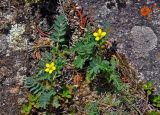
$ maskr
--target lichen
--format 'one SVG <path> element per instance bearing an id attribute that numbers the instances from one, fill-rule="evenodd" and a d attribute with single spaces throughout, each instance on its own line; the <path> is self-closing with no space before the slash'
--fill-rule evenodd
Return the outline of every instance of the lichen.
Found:
<path id="1" fill-rule="evenodd" d="M 15 50 L 21 50 L 26 48 L 27 43 L 27 39 L 26 39 L 22 36 L 25 31 L 25 25 L 23 24 L 14 24 L 16 25 L 12 25 L 11 29 L 8 35 L 7 36 L 7 41 L 9 45 L 9 47 Z"/>

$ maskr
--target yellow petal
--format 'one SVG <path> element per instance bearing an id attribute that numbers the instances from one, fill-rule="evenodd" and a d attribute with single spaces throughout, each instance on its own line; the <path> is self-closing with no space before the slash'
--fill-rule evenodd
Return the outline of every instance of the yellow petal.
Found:
<path id="1" fill-rule="evenodd" d="M 99 33 L 95 32 L 94 31 L 93 36 L 97 37 L 99 35 L 97 34 Z"/>
<path id="2" fill-rule="evenodd" d="M 98 34 L 100 34 L 101 36 L 102 30 L 100 27 L 98 30 Z"/>
<path id="3" fill-rule="evenodd" d="M 96 37 L 95 40 L 98 41 L 100 40 L 100 37 Z"/>
<path id="4" fill-rule="evenodd" d="M 51 64 L 51 66 L 54 66 L 55 65 L 53 61 Z"/>
<path id="5" fill-rule="evenodd" d="M 45 66 L 48 67 L 51 65 L 47 63 Z"/>
<path id="6" fill-rule="evenodd" d="M 56 69 L 55 65 L 52 69 L 52 70 L 56 70 Z"/>
<path id="7" fill-rule="evenodd" d="M 103 38 L 106 34 L 106 32 L 102 32 L 101 35 Z"/>
<path id="8" fill-rule="evenodd" d="M 49 70 L 49 74 L 51 74 L 53 71 L 54 70 Z"/>
<path id="9" fill-rule="evenodd" d="M 49 68 L 47 68 L 46 67 L 45 72 L 49 72 Z"/>

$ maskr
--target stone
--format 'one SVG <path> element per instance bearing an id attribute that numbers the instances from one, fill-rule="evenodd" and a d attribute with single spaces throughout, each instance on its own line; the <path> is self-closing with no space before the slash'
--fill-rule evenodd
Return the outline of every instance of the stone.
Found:
<path id="1" fill-rule="evenodd" d="M 25 50 L 27 46 L 27 39 L 23 37 L 23 33 L 25 32 L 25 24 L 16 24 L 14 25 L 13 26 L 12 24 L 11 29 L 9 33 L 6 38 L 8 43 L 9 48 L 11 48 L 15 50 L 23 50 L 21 49 Z"/>
<path id="2" fill-rule="evenodd" d="M 6 52 L 6 50 L 8 46 L 6 38 L 6 35 L 0 35 L 0 55 L 4 55 Z"/>
<path id="3" fill-rule="evenodd" d="M 153 31 L 150 27 L 142 26 L 134 26 L 131 30 L 131 34 L 133 38 L 132 41 L 133 39 L 132 49 L 134 53 L 135 51 L 136 56 L 139 57 L 145 57 L 149 55 L 148 53 L 155 48 L 156 48 L 157 42 L 157 37 Z"/>

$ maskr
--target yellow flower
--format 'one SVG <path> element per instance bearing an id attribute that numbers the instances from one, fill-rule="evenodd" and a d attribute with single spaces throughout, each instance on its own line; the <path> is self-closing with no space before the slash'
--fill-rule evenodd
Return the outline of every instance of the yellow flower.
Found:
<path id="1" fill-rule="evenodd" d="M 48 63 L 44 66 L 46 66 L 45 71 L 46 73 L 47 71 L 50 75 L 55 69 L 56 71 L 56 66 L 54 62 L 50 63 L 51 64 Z"/>
<path id="2" fill-rule="evenodd" d="M 93 36 L 95 36 L 95 40 L 98 41 L 104 37 L 106 36 L 106 32 L 103 32 L 102 29 L 99 28 L 98 31 L 93 33 Z"/>

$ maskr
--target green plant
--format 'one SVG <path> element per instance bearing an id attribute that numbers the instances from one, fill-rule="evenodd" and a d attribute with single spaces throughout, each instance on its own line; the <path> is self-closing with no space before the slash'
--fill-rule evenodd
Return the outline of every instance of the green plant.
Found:
<path id="1" fill-rule="evenodd" d="M 113 84 L 115 88 L 118 92 L 121 91 L 126 91 L 127 89 L 126 85 L 122 83 L 122 82 L 117 72 L 116 67 L 118 65 L 118 61 L 114 58 L 113 57 L 110 61 L 110 65 L 108 71 L 108 72 L 110 75 L 109 81 L 112 82 L 113 82 Z"/>
<path id="2" fill-rule="evenodd" d="M 27 77 L 25 81 L 25 85 L 33 96 L 32 99 L 27 98 L 29 102 L 23 106 L 21 112 L 26 114 L 30 114 L 32 109 L 39 109 L 47 112 L 50 109 L 47 109 L 51 107 L 55 109 L 59 108 L 61 109 L 67 104 L 69 99 L 72 99 L 73 95 L 73 87 L 68 87 L 69 84 L 61 78 L 64 78 L 65 64 L 70 63 L 74 66 L 74 71 L 79 71 L 84 72 L 86 76 L 85 78 L 88 83 L 92 83 L 92 81 L 101 77 L 113 86 L 114 90 L 118 92 L 125 90 L 125 87 L 121 80 L 117 71 L 118 60 L 112 55 L 108 60 L 103 54 L 105 50 L 100 47 L 106 43 L 106 38 L 105 40 L 106 32 L 101 31 L 103 30 L 98 28 L 98 31 L 93 33 L 90 24 L 87 24 L 85 35 L 77 42 L 71 47 L 67 46 L 68 42 L 66 35 L 67 31 L 67 23 L 66 18 L 64 14 L 60 14 L 56 19 L 53 25 L 53 33 L 50 38 L 53 44 L 51 48 L 43 53 L 41 60 L 38 62 L 38 66 L 35 72 L 35 76 Z M 86 106 L 89 115 L 98 115 L 99 111 L 96 102 L 90 103 Z M 74 59 L 71 58 L 71 62 L 67 57 L 74 57 Z M 33 97 L 36 97 L 33 104 Z M 57 87 L 61 88 L 57 90 Z M 119 104 L 116 102 L 113 104 Z"/>
<path id="3" fill-rule="evenodd" d="M 63 85 L 63 90 L 61 95 L 63 96 L 61 97 L 67 98 L 71 98 L 72 97 L 71 93 L 72 94 L 70 90 L 68 89 L 66 85 L 64 87 Z"/>
<path id="4" fill-rule="evenodd" d="M 99 115 L 99 111 L 97 105 L 97 103 L 95 102 L 91 102 L 87 104 L 86 104 L 85 108 L 86 110 L 86 114 L 89 115 Z"/>
<path id="5" fill-rule="evenodd" d="M 159 115 L 160 113 L 154 110 L 150 111 L 149 110 L 149 115 Z"/>
<path id="6" fill-rule="evenodd" d="M 38 97 L 33 95 L 29 95 L 28 98 L 28 103 L 27 103 L 22 106 L 21 113 L 29 115 L 31 113 L 32 109 L 33 108 L 37 108 L 37 110 L 40 106 L 38 101 Z"/>
<path id="7" fill-rule="evenodd" d="M 121 91 L 124 89 L 125 89 L 123 84 L 120 79 L 118 73 L 116 69 L 117 64 L 118 66 L 118 62 L 117 60 L 113 58 L 110 60 L 106 60 L 104 56 L 103 55 L 103 50 L 101 47 L 102 45 L 106 43 L 105 36 L 107 34 L 100 29 L 99 28 L 98 32 L 94 32 L 92 36 L 92 30 L 90 25 L 88 23 L 87 26 L 87 30 L 83 38 L 82 38 L 74 44 L 74 46 L 70 48 L 70 54 L 75 55 L 75 59 L 74 59 L 72 64 L 73 64 L 75 68 L 79 70 L 83 70 L 84 66 L 86 67 L 86 79 L 88 83 L 90 83 L 100 75 L 106 76 L 105 77 L 107 82 L 108 79 L 108 82 L 113 83 L 114 86 L 117 91 Z M 86 65 L 87 64 L 89 65 Z"/>
<path id="8" fill-rule="evenodd" d="M 66 18 L 64 14 L 60 14 L 55 21 L 53 25 L 54 31 L 55 32 L 51 35 L 51 39 L 56 43 L 56 48 L 59 48 L 60 45 L 64 45 L 65 44 L 67 39 L 65 39 L 65 37 L 67 29 L 67 23 Z"/>
<path id="9" fill-rule="evenodd" d="M 148 83 L 144 84 L 143 88 L 144 90 L 147 94 L 148 95 L 149 95 L 153 94 L 154 90 L 154 87 L 152 82 L 146 82 Z"/>
<path id="10" fill-rule="evenodd" d="M 119 100 L 119 99 L 114 97 L 111 93 L 107 93 L 105 96 L 105 97 L 98 101 L 98 105 L 102 105 L 100 104 L 105 105 L 106 105 L 110 107 L 116 107 L 120 105 L 121 104 L 121 100 Z"/>
<path id="11" fill-rule="evenodd" d="M 160 107 L 160 95 L 155 96 L 153 97 L 152 104 L 156 107 Z"/>
<path id="12" fill-rule="evenodd" d="M 41 2 L 45 1 L 43 0 L 25 0 L 23 1 L 27 4 L 31 4 Z"/>
<path id="13" fill-rule="evenodd" d="M 36 75 L 33 77 L 27 77 L 25 81 L 25 85 L 28 89 L 32 95 L 32 98 L 30 95 L 28 98 L 28 103 L 23 106 L 21 112 L 26 114 L 30 114 L 32 108 L 41 109 L 47 109 L 48 106 L 51 105 L 56 108 L 57 108 L 60 106 L 59 101 L 61 101 L 61 99 L 60 94 L 59 96 L 60 91 L 57 92 L 55 89 L 57 82 L 57 78 L 58 78 L 63 75 L 62 72 L 62 70 L 65 64 L 66 64 L 66 60 L 64 54 L 62 50 L 65 40 L 64 35 L 65 37 L 67 25 L 65 17 L 62 13 L 60 16 L 58 16 L 53 26 L 54 30 L 54 34 L 51 37 L 51 38 L 54 42 L 56 46 L 57 47 L 52 47 L 52 48 L 49 52 L 47 51 L 42 55 L 42 59 L 40 60 L 38 64 L 38 68 L 36 70 Z M 71 98 L 70 94 L 66 88 L 63 89 L 62 97 L 66 98 Z M 35 98 L 33 97 L 36 97 L 36 102 L 33 103 L 34 100 L 35 102 Z"/>

